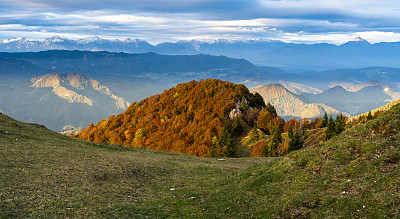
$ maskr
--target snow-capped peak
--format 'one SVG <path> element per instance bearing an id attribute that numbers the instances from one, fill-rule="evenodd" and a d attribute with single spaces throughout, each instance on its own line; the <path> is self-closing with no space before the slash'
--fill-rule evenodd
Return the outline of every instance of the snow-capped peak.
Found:
<path id="1" fill-rule="evenodd" d="M 137 43 L 141 41 L 142 40 L 129 38 L 124 38 L 122 39 L 117 39 L 116 41 L 127 43 Z"/>
<path id="2" fill-rule="evenodd" d="M 21 41 L 25 41 L 27 39 L 23 37 L 17 37 L 19 38 L 7 39 L 1 40 L 1 43 L 8 43 Z"/>
<path id="3" fill-rule="evenodd" d="M 354 42 L 368 42 L 366 40 L 360 37 L 356 37 L 353 41 Z"/>
<path id="4" fill-rule="evenodd" d="M 49 38 L 45 39 L 45 41 L 50 42 L 54 42 L 52 43 L 57 42 L 62 42 L 68 40 L 65 38 L 63 38 L 57 35 L 53 36 Z"/>
<path id="5" fill-rule="evenodd" d="M 370 44 L 368 41 L 360 37 L 356 37 L 356 38 L 349 42 L 358 43 Z"/>
<path id="6" fill-rule="evenodd" d="M 105 40 L 97 36 L 94 37 L 88 37 L 83 39 L 79 39 L 78 42 L 81 44 L 85 44 L 93 42 L 101 42 Z"/>

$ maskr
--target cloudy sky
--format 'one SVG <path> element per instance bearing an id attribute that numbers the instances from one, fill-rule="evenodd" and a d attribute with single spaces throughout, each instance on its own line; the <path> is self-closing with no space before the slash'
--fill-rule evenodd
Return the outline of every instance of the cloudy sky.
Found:
<path id="1" fill-rule="evenodd" d="M 356 37 L 362 37 L 373 43 L 384 41 L 400 41 L 400 2 L 396 0 L 0 0 L 0 39 L 22 37 L 41 39 L 57 35 L 74 39 L 97 36 L 104 38 L 136 38 L 148 41 L 154 44 L 162 42 L 174 42 L 180 40 L 203 40 L 226 39 L 236 40 L 257 39 L 270 39 L 301 43 L 313 43 L 326 42 L 338 44 L 343 43 Z"/>

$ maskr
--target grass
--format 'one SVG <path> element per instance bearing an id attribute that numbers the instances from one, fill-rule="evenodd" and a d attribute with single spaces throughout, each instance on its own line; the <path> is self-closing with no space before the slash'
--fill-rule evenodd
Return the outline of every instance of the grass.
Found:
<path id="1" fill-rule="evenodd" d="M 399 135 L 400 123 L 400 107 L 396 106 L 377 118 L 364 124 L 352 126 L 343 133 L 324 143 L 310 144 L 302 150 L 296 151 L 280 158 L 228 158 L 222 161 L 211 158 L 198 158 L 185 155 L 86 142 L 57 134 L 37 125 L 21 123 L 0 114 L 0 217 L 28 217 L 32 218 L 77 217 L 188 218 L 331 218 L 367 218 L 400 217 L 400 173 L 398 163 L 400 159 Z M 308 133 L 315 136 L 317 140 L 318 133 Z"/>
<path id="2" fill-rule="evenodd" d="M 258 142 L 254 142 L 251 138 L 251 135 L 252 127 L 251 127 L 247 125 L 244 128 L 244 130 L 242 135 L 233 137 L 233 142 L 235 146 L 235 157 L 250 157 L 253 150 L 253 146 Z M 263 133 L 261 130 L 257 129 L 258 134 L 260 139 L 256 140 L 268 139 L 269 136 Z"/>
<path id="3" fill-rule="evenodd" d="M 236 173 L 251 166 L 267 162 L 272 159 L 228 159 L 221 161 L 214 159 L 205 159 L 173 153 L 167 153 L 143 149 L 128 148 L 117 146 L 91 143 L 63 136 L 37 125 L 21 123 L 11 119 L 1 114 L 0 119 L 0 217 L 140 217 L 192 217 L 204 215 L 220 215 L 219 209 L 215 209 L 212 200 L 219 199 L 219 191 L 223 191 L 226 185 Z"/>

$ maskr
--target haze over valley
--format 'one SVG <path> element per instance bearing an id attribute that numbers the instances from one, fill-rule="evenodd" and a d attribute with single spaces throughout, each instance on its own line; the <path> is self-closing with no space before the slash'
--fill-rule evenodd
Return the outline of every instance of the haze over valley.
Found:
<path id="1" fill-rule="evenodd" d="M 0 0 L 0 218 L 400 218 L 400 5 L 398 1 L 350 0 L 132 0 L 51 1 L 47 0 Z"/>
<path id="2" fill-rule="evenodd" d="M 246 85 L 254 92 L 260 93 L 266 102 L 273 104 L 277 108 L 278 115 L 288 120 L 294 118 L 300 119 L 322 117 L 325 112 L 331 115 L 343 114 L 347 116 L 354 116 L 375 109 L 399 98 L 398 87 L 400 79 L 399 69 L 386 67 L 371 67 L 356 69 L 343 69 L 290 73 L 275 67 L 257 66 L 245 59 L 230 58 L 226 56 L 218 56 L 198 54 L 194 55 L 161 55 L 153 52 L 132 54 L 126 53 L 59 50 L 50 50 L 37 52 L 0 53 L 0 74 L 3 78 L 3 82 L 0 86 L 0 109 L 7 114 L 23 121 L 43 124 L 55 131 L 60 131 L 66 126 L 85 127 L 91 123 L 96 123 L 103 118 L 120 113 L 132 103 L 161 92 L 180 83 L 209 78 L 216 78 Z M 70 82 L 71 75 L 77 76 Z M 113 101 L 118 103 L 109 104 Z"/>

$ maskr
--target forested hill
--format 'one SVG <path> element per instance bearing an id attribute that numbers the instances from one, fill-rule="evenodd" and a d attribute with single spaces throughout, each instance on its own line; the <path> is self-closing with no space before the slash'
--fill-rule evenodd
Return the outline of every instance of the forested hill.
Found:
<path id="1" fill-rule="evenodd" d="M 106 142 L 137 147 L 142 147 L 166 151 L 171 151 L 204 157 L 217 156 L 233 156 L 235 150 L 231 137 L 235 135 L 240 135 L 243 131 L 242 127 L 255 126 L 258 114 L 261 112 L 269 114 L 269 124 L 275 124 L 284 123 L 269 106 L 267 108 L 260 94 L 253 94 L 242 84 L 237 85 L 233 83 L 214 79 L 207 79 L 198 82 L 194 81 L 180 84 L 175 87 L 165 91 L 160 95 L 155 95 L 133 104 L 123 113 L 101 121 L 96 125 L 90 125 L 75 137 L 96 142 Z M 235 111 L 236 116 L 232 116 Z"/>

